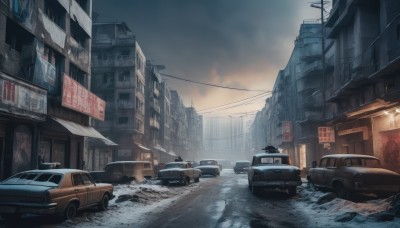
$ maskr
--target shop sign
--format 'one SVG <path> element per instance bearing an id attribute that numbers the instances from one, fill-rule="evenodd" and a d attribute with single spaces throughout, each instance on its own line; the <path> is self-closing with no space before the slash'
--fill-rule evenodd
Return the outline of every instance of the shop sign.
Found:
<path id="1" fill-rule="evenodd" d="M 14 107 L 23 110 L 29 111 L 40 114 L 47 114 L 47 94 L 46 90 L 42 89 L 16 79 L 7 76 L 3 74 L 0 74 L 0 106 L 4 108 L 4 105 Z M 16 112 L 14 113 L 19 114 L 18 110 L 15 110 L 7 108 L 7 111 Z M 21 110 L 21 114 L 23 113 Z"/>
<path id="2" fill-rule="evenodd" d="M 321 126 L 323 127 L 318 127 L 318 135 L 319 143 L 334 143 L 335 141 L 335 132 L 333 127 L 329 126 Z"/>
<path id="3" fill-rule="evenodd" d="M 70 77 L 64 73 L 63 85 L 62 98 L 62 106 L 88 115 L 99 120 L 104 121 L 105 111 L 105 107 L 106 103 L 101 99 L 94 94 L 89 91 L 84 87 Z"/>
<path id="4" fill-rule="evenodd" d="M 292 142 L 293 137 L 292 128 L 292 122 L 290 121 L 282 121 L 282 142 Z"/>

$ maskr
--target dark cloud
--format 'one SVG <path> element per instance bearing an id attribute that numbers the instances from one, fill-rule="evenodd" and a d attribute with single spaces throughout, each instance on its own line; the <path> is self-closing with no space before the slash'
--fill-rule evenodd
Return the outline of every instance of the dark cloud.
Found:
<path id="1" fill-rule="evenodd" d="M 274 81 L 279 69 L 284 68 L 290 56 L 293 47 L 293 43 L 303 20 L 318 17 L 318 10 L 310 8 L 308 2 L 303 0 L 141 0 L 93 0 L 93 11 L 99 14 L 98 22 L 121 21 L 126 22 L 135 35 L 147 59 L 152 59 L 155 63 L 167 65 L 165 72 L 193 80 L 255 89 L 272 89 Z M 168 78 L 169 85 L 180 92 L 187 104 L 192 99 L 205 108 L 219 103 L 206 102 L 210 97 L 204 96 L 212 90 L 208 87 L 191 85 Z M 218 91 L 213 94 L 231 93 L 233 91 Z M 253 94 L 227 96 L 233 99 L 238 96 L 249 96 Z M 227 103 L 231 100 L 223 100 L 219 104 Z"/>

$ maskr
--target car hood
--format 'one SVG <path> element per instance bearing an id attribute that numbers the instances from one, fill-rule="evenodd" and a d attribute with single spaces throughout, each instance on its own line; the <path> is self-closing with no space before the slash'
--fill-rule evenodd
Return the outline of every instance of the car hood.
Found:
<path id="1" fill-rule="evenodd" d="M 397 173 L 383 168 L 375 168 L 357 167 L 346 167 L 346 169 L 354 173 L 367 174 L 381 174 L 390 175 L 399 176 L 400 178 L 400 174 Z"/>
<path id="2" fill-rule="evenodd" d="M 254 166 L 252 167 L 256 170 L 260 170 L 260 171 L 273 169 L 290 170 L 298 170 L 299 168 L 295 166 L 287 165 L 263 165 L 259 166 Z"/>
<path id="3" fill-rule="evenodd" d="M 163 169 L 158 172 L 163 172 L 178 171 L 183 171 L 187 169 L 184 168 L 171 168 L 167 169 Z"/>
<path id="4" fill-rule="evenodd" d="M 219 166 L 213 165 L 201 165 L 203 166 L 199 166 L 195 167 L 198 169 L 205 168 L 212 168 L 219 169 Z"/>

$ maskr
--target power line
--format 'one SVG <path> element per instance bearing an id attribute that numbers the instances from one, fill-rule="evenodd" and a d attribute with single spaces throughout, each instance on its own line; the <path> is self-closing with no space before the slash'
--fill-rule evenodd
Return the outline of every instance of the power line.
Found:
<path id="1" fill-rule="evenodd" d="M 216 111 L 220 111 L 233 108 L 243 105 L 246 105 L 251 103 L 257 99 L 261 98 L 263 97 L 260 97 L 256 98 L 252 100 L 248 101 L 244 103 L 239 104 L 232 106 L 224 108 L 217 110 L 212 111 L 208 111 L 201 113 L 198 114 L 204 115 L 202 114 L 212 113 Z"/>
<path id="2" fill-rule="evenodd" d="M 232 104 L 233 104 L 247 100 L 253 98 L 265 95 L 271 93 L 271 91 L 267 91 L 269 92 L 266 92 L 250 97 L 237 101 L 222 105 L 212 107 L 203 109 L 198 111 L 199 112 L 205 111 L 206 110 L 213 109 L 225 106 Z"/>
<path id="3" fill-rule="evenodd" d="M 251 91 L 266 92 L 270 92 L 266 90 L 253 90 L 240 88 L 230 87 L 218 85 L 206 83 L 194 81 L 190 80 L 175 76 L 161 73 L 160 74 L 166 77 L 168 77 L 184 81 L 194 83 L 210 86 L 215 87 L 221 88 L 234 90 L 247 91 Z"/>

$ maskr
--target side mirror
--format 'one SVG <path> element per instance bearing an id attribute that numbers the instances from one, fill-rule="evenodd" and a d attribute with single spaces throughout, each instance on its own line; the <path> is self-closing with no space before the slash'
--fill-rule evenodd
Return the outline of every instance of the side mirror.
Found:
<path id="1" fill-rule="evenodd" d="M 313 161 L 312 164 L 312 168 L 316 168 L 317 166 L 317 161 Z"/>

